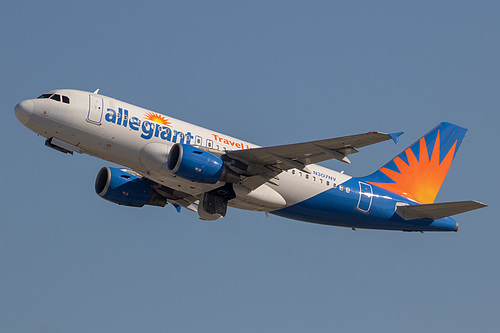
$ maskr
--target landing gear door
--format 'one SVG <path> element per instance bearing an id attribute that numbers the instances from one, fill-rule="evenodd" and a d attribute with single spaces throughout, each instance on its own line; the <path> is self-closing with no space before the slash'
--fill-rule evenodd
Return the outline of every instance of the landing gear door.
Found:
<path id="1" fill-rule="evenodd" d="M 87 121 L 94 124 L 99 125 L 101 125 L 103 110 L 103 102 L 102 98 L 96 96 L 90 95 L 89 106 L 89 110 L 87 118 Z"/>
<path id="2" fill-rule="evenodd" d="M 359 195 L 359 200 L 356 209 L 364 213 L 368 213 L 371 207 L 373 194 L 371 185 L 363 182 L 359 182 L 359 188 L 360 186 Z"/>

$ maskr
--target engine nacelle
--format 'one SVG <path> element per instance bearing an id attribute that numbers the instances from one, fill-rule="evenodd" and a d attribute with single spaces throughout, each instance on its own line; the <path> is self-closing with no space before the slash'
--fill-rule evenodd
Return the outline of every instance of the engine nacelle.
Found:
<path id="1" fill-rule="evenodd" d="M 152 190 L 152 186 L 147 180 L 122 170 L 109 167 L 104 167 L 98 173 L 95 184 L 95 192 L 101 197 L 116 204 L 135 207 L 143 207 L 144 205 L 165 206 L 167 200 Z"/>
<path id="2" fill-rule="evenodd" d="M 168 169 L 174 174 L 183 178 L 196 182 L 213 184 L 219 181 L 234 183 L 238 182 L 240 179 L 239 175 L 229 169 L 224 163 L 221 157 L 197 148 L 190 145 L 177 143 L 178 144 L 173 145 L 169 153 L 168 160 Z"/>

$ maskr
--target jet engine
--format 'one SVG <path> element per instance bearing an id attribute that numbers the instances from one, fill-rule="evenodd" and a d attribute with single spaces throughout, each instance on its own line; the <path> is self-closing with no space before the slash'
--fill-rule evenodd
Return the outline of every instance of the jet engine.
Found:
<path id="1" fill-rule="evenodd" d="M 124 170 L 108 167 L 104 167 L 98 173 L 95 184 L 95 192 L 101 197 L 116 204 L 135 207 L 143 207 L 144 205 L 165 206 L 166 202 L 165 198 L 154 191 L 150 183 L 142 177 L 135 175 Z"/>
<path id="2" fill-rule="evenodd" d="M 219 181 L 231 183 L 237 183 L 240 179 L 239 175 L 227 167 L 221 157 L 197 148 L 190 145 L 177 143 L 178 144 L 173 145 L 168 156 L 168 169 L 174 174 L 181 177 L 195 182 L 215 184 Z"/>

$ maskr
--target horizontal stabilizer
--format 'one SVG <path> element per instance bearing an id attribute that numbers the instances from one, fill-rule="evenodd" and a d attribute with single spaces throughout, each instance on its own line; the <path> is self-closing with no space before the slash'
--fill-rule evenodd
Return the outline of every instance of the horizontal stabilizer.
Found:
<path id="1" fill-rule="evenodd" d="M 396 213 L 406 220 L 423 219 L 425 218 L 435 220 L 446 217 L 485 207 L 488 205 L 475 201 L 462 201 L 460 202 L 436 203 L 431 204 L 411 205 L 397 206 Z"/>

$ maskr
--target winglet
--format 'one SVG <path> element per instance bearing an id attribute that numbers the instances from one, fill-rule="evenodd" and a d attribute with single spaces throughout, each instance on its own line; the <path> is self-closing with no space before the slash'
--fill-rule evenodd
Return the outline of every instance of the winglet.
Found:
<path id="1" fill-rule="evenodd" d="M 179 214 L 181 211 L 181 206 L 177 204 L 173 204 L 173 205 Z"/>
<path id="2" fill-rule="evenodd" d="M 399 137 L 403 134 L 405 133 L 403 132 L 398 132 L 394 133 L 390 133 L 388 134 L 394 142 L 396 144 L 398 144 Z"/>

